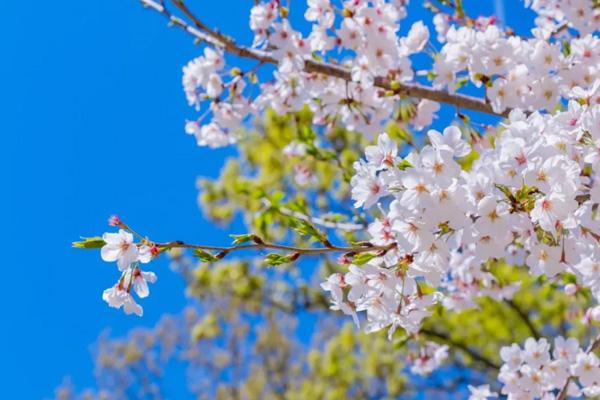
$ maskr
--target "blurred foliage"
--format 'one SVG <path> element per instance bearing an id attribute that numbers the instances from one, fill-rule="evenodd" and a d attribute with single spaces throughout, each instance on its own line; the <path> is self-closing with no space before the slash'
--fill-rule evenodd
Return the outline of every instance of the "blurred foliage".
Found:
<path id="1" fill-rule="evenodd" d="M 223 224 L 229 223 L 236 215 L 242 215 L 249 228 L 266 240 L 285 237 L 290 219 L 279 211 L 280 207 L 304 212 L 309 209 L 326 212 L 333 210 L 341 211 L 331 218 L 338 222 L 355 216 L 349 198 L 349 179 L 352 174 L 352 163 L 360 158 L 367 141 L 362 135 L 339 128 L 330 130 L 326 135 L 318 135 L 313 131 L 311 113 L 307 110 L 294 114 L 279 116 L 271 112 L 266 115 L 264 125 L 246 134 L 238 146 L 239 156 L 226 161 L 217 180 L 200 178 L 198 182 L 200 207 L 207 217 L 215 222 Z M 307 153 L 303 156 L 287 156 L 282 150 L 292 142 L 303 144 Z M 305 185 L 298 184 L 293 177 L 297 169 L 310 172 L 313 179 Z"/>
<path id="2" fill-rule="evenodd" d="M 321 399 L 466 398 L 466 384 L 494 382 L 499 362 L 499 347 L 533 336 L 574 336 L 585 342 L 586 329 L 580 321 L 590 295 L 582 290 L 575 298 L 555 289 L 555 283 L 529 276 L 526 268 L 493 261 L 488 267 L 502 285 L 521 281 L 521 288 L 510 302 L 480 297 L 477 308 L 458 312 L 436 307 L 417 336 L 398 331 L 390 342 L 383 332 L 367 335 L 352 324 L 349 318 L 328 309 L 328 301 L 318 284 L 322 277 L 344 268 L 328 257 L 317 260 L 301 259 L 290 264 L 267 268 L 260 258 L 223 259 L 216 262 L 213 256 L 199 255 L 194 259 L 185 253 L 172 251 L 172 269 L 181 273 L 186 281 L 190 304 L 180 315 L 163 317 L 154 328 L 135 330 L 120 339 L 102 335 L 95 347 L 96 387 L 80 394 L 67 382 L 56 391 L 57 399 L 154 399 L 173 398 L 159 383 L 174 364 L 185 366 L 189 391 L 198 399 Z M 255 241 L 254 233 L 264 239 L 304 245 L 327 238 L 333 241 L 352 242 L 368 239 L 364 229 L 344 231 L 314 225 L 296 216 L 300 214 L 336 223 L 345 222 L 364 224 L 364 217 L 355 210 L 349 197 L 349 179 L 354 161 L 360 158 L 368 139 L 356 133 L 333 127 L 325 134 L 312 131 L 310 112 L 306 111 L 281 117 L 268 112 L 263 125 L 248 133 L 238 147 L 238 155 L 227 160 L 218 179 L 198 179 L 200 207 L 209 219 L 222 224 L 230 223 L 238 216 L 243 218 L 248 232 L 232 237 L 235 244 Z M 447 344 L 450 350 L 446 366 L 425 379 L 410 374 L 407 356 L 426 340 Z M 413 140 L 402 123 L 389 125 L 388 130 L 403 147 Z M 283 149 L 293 141 L 305 145 L 305 155 L 285 155 Z M 313 179 L 299 183 L 294 177 L 299 168 L 312 174 Z M 464 160 L 467 169 L 478 154 L 472 154 Z"/>

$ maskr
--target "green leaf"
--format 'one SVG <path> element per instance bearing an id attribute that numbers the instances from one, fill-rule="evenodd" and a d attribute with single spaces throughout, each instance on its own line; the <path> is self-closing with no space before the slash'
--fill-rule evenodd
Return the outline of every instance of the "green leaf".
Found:
<path id="1" fill-rule="evenodd" d="M 298 130 L 298 138 L 300 142 L 307 144 L 312 144 L 313 142 L 316 138 L 317 137 L 316 132 L 309 127 L 308 126 L 304 126 L 303 128 Z"/>
<path id="2" fill-rule="evenodd" d="M 569 41 L 565 40 L 562 43 L 562 52 L 565 57 L 568 57 L 571 53 L 571 46 Z"/>
<path id="3" fill-rule="evenodd" d="M 353 257 L 353 264 L 360 265 L 366 264 L 368 262 L 374 258 L 377 257 L 375 253 L 370 253 L 364 252 L 366 253 L 360 253 Z"/>
<path id="4" fill-rule="evenodd" d="M 404 159 L 403 159 L 397 164 L 397 168 L 401 170 L 405 170 L 408 168 L 413 168 L 412 164 L 408 161 Z"/>
<path id="5" fill-rule="evenodd" d="M 298 219 L 292 219 L 291 227 L 297 232 L 301 235 L 309 236 L 321 242 L 327 241 L 325 234 L 319 230 L 306 220 Z"/>
<path id="6" fill-rule="evenodd" d="M 278 207 L 285 196 L 285 192 L 277 190 L 279 191 L 277 191 L 273 192 L 268 198 L 271 203 L 272 207 Z"/>
<path id="7" fill-rule="evenodd" d="M 457 162 L 461 167 L 462 169 L 466 171 L 470 171 L 475 160 L 479 159 L 479 154 L 474 148 L 471 152 L 462 158 L 458 159 Z"/>
<path id="8" fill-rule="evenodd" d="M 412 137 L 410 133 L 405 129 L 396 123 L 389 123 L 386 130 L 391 139 L 408 143 L 412 143 Z"/>
<path id="9" fill-rule="evenodd" d="M 495 184 L 495 187 L 499 189 L 509 200 L 513 201 L 514 199 L 514 197 L 509 187 L 505 185 L 497 184 Z"/>
<path id="10" fill-rule="evenodd" d="M 81 238 L 84 240 L 80 241 L 76 241 L 72 243 L 72 247 L 77 248 L 92 249 L 99 248 L 103 247 L 106 243 L 102 237 L 90 237 L 88 238 Z"/>
<path id="11" fill-rule="evenodd" d="M 199 249 L 195 249 L 193 253 L 194 256 L 200 258 L 201 261 L 205 262 L 209 262 L 218 261 L 218 258 L 212 254 L 203 250 Z"/>
<path id="12" fill-rule="evenodd" d="M 455 84 L 455 89 L 457 90 L 467 85 L 470 81 L 469 77 L 465 77 L 458 79 Z"/>
<path id="13" fill-rule="evenodd" d="M 287 203 L 287 208 L 291 209 L 290 210 L 304 214 L 308 214 L 309 212 L 308 206 L 305 199 L 301 197 L 297 197 L 297 198 Z"/>
<path id="14" fill-rule="evenodd" d="M 240 234 L 238 235 L 234 234 L 228 235 L 234 239 L 232 243 L 233 245 L 237 245 L 245 243 L 253 240 L 254 235 L 252 234 Z"/>
<path id="15" fill-rule="evenodd" d="M 294 257 L 294 255 L 283 255 L 275 253 L 270 253 L 265 257 L 265 261 L 268 265 L 272 266 L 276 266 L 289 263 L 293 261 Z"/>

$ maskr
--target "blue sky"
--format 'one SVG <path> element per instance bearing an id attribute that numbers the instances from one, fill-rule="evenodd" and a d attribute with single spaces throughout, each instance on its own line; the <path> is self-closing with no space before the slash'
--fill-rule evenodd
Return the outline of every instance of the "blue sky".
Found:
<path id="1" fill-rule="evenodd" d="M 108 307 L 101 301 L 101 292 L 118 278 L 115 266 L 101 262 L 98 253 L 72 250 L 69 243 L 81 236 L 92 236 L 106 231 L 106 217 L 115 212 L 139 230 L 161 240 L 178 239 L 215 244 L 229 242 L 228 234 L 203 220 L 196 203 L 195 177 L 216 175 L 224 159 L 233 150 L 210 150 L 196 147 L 194 139 L 183 132 L 184 120 L 194 116 L 181 91 L 181 67 L 200 52 L 182 32 L 167 29 L 163 20 L 133 0 L 88 1 L 65 0 L 56 2 L 0 2 L 2 61 L 0 65 L 0 133 L 0 176 L 3 187 L 0 203 L 4 215 L 0 238 L 4 254 L 1 262 L 3 285 L 0 295 L 2 318 L 0 333 L 0 380 L 5 398 L 35 399 L 49 397 L 65 375 L 71 375 L 77 387 L 93 384 L 92 363 L 89 348 L 103 329 L 110 328 L 114 334 L 122 334 L 134 326 L 152 326 L 163 312 L 177 313 L 185 303 L 182 279 L 169 271 L 164 260 L 153 265 L 160 277 L 151 296 L 142 303 L 146 311 L 143 318 L 129 317 Z M 190 5 L 211 24 L 249 43 L 247 23 L 250 1 L 205 2 L 190 0 Z M 506 1 L 507 16 L 518 23 L 522 16 L 520 1 Z M 491 2 L 464 1 L 480 9 L 492 10 Z M 515 6 L 520 13 L 510 13 Z"/>

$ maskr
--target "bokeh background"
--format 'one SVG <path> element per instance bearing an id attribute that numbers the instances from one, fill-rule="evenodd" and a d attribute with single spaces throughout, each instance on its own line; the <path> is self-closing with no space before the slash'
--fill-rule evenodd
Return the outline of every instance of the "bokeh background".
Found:
<path id="1" fill-rule="evenodd" d="M 0 292 L 0 379 L 3 398 L 36 399 L 52 397 L 54 388 L 68 375 L 80 388 L 93 384 L 93 366 L 89 347 L 106 328 L 118 336 L 137 326 L 152 326 L 163 313 L 178 313 L 186 303 L 183 279 L 169 270 L 164 259 L 152 265 L 159 277 L 150 297 L 142 302 L 146 314 L 140 319 L 109 308 L 101 299 L 102 290 L 112 285 L 117 278 L 116 266 L 102 262 L 98 253 L 71 249 L 70 243 L 80 236 L 95 236 L 107 230 L 106 219 L 115 212 L 138 229 L 160 240 L 179 239 L 200 243 L 229 243 L 228 233 L 240 231 L 236 227 L 218 228 L 204 220 L 196 202 L 195 180 L 199 176 L 216 177 L 224 159 L 234 149 L 214 150 L 196 147 L 194 138 L 183 133 L 185 118 L 194 118 L 194 110 L 188 107 L 181 89 L 181 67 L 201 51 L 179 30 L 168 29 L 160 16 L 142 8 L 136 0 L 82 1 L 66 0 L 47 2 L 0 1 L 0 54 L 0 161 L 2 225 L 0 230 L 2 285 Z M 208 22 L 246 43 L 252 42 L 247 24 L 251 0 L 188 0 L 189 5 Z M 463 1 L 471 14 L 489 15 L 503 8 L 507 24 L 522 32 L 529 30 L 532 14 L 524 9 L 521 1 Z M 174 398 L 183 398 L 186 377 L 183 371 L 176 368 L 163 381 L 164 390 Z M 415 19 L 431 17 L 415 0 L 410 7 Z M 305 1 L 292 1 L 293 18 L 301 17 Z"/>

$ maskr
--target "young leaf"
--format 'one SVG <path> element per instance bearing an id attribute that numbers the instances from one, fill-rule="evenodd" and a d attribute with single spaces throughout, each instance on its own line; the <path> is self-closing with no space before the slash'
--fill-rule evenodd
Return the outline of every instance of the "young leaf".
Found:
<path id="1" fill-rule="evenodd" d="M 253 240 L 254 235 L 252 234 L 240 234 L 238 235 L 234 234 L 228 235 L 234 239 L 232 243 L 233 245 L 237 245 L 245 243 Z"/>
<path id="2" fill-rule="evenodd" d="M 413 168 L 412 164 L 408 161 L 404 159 L 398 162 L 397 167 L 397 168 L 401 170 L 405 170 L 409 168 Z"/>
<path id="3" fill-rule="evenodd" d="M 368 253 L 364 252 L 366 253 L 361 253 L 354 256 L 352 262 L 357 265 L 361 265 L 365 264 L 372 259 L 376 257 L 376 254 L 372 253 Z"/>
<path id="4" fill-rule="evenodd" d="M 106 243 L 102 237 L 92 237 L 88 238 L 81 238 L 84 240 L 80 241 L 76 241 L 72 243 L 72 247 L 77 248 L 91 249 L 103 247 Z"/>
<path id="5" fill-rule="evenodd" d="M 272 266 L 276 266 L 289 263 L 293 261 L 293 260 L 298 257 L 294 257 L 294 255 L 283 255 L 274 253 L 270 253 L 265 257 L 265 261 L 268 265 Z"/>
<path id="6" fill-rule="evenodd" d="M 319 230 L 306 220 L 298 219 L 292 219 L 291 227 L 297 232 L 301 235 L 309 236 L 321 242 L 327 241 L 325 234 Z"/>
<path id="7" fill-rule="evenodd" d="M 219 260 L 216 256 L 210 253 L 200 249 L 196 249 L 193 253 L 195 257 L 199 257 L 201 261 L 206 262 L 211 262 Z"/>

